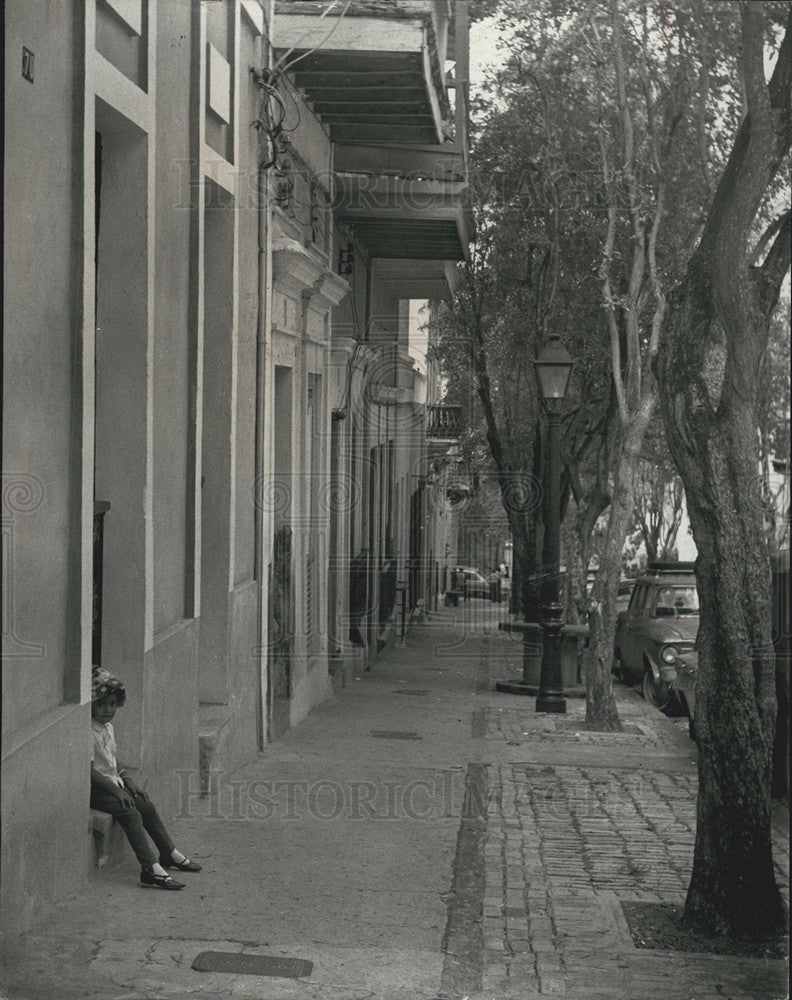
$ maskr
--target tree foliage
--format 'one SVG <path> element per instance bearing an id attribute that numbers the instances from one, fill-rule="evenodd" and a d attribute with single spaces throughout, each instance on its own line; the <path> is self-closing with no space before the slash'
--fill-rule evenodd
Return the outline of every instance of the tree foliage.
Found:
<path id="1" fill-rule="evenodd" d="M 587 667 L 589 721 L 610 729 L 619 726 L 609 681 L 616 597 L 624 541 L 632 522 L 634 473 L 644 434 L 653 417 L 657 393 L 651 366 L 661 332 L 666 288 L 681 274 L 702 225 L 714 158 L 725 153 L 705 129 L 714 106 L 724 127 L 737 127 L 740 101 L 727 65 L 736 29 L 734 15 L 718 6 L 595 0 L 583 5 L 503 0 L 497 4 L 479 4 L 475 15 L 489 17 L 508 41 L 510 55 L 473 101 L 478 130 L 474 152 L 479 239 L 474 266 L 468 269 L 457 303 L 456 328 L 476 329 L 477 347 L 470 355 L 486 426 L 497 466 L 508 453 L 508 475 L 536 481 L 543 434 L 530 367 L 542 338 L 557 331 L 577 363 L 564 425 L 565 487 L 573 499 L 578 544 L 572 550 L 579 604 L 585 606 L 585 579 L 591 535 L 598 518 L 610 506 L 607 534 L 593 605 L 591 650 Z M 465 299 L 478 307 L 459 310 Z"/>

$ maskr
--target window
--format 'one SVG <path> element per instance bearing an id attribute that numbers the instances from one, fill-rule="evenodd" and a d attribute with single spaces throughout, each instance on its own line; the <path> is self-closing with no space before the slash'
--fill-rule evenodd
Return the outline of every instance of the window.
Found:
<path id="1" fill-rule="evenodd" d="M 628 609 L 631 613 L 637 616 L 640 615 L 643 605 L 646 592 L 646 587 L 642 584 L 637 584 L 634 588 Z"/>
<path id="2" fill-rule="evenodd" d="M 675 586 L 659 588 L 655 608 L 655 617 L 665 617 L 698 614 L 699 606 L 697 591 L 695 586 Z"/>

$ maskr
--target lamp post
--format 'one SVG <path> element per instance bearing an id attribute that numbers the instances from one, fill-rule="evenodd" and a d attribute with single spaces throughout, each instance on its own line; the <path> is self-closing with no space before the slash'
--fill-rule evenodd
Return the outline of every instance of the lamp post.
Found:
<path id="1" fill-rule="evenodd" d="M 551 335 L 535 362 L 540 391 L 548 416 L 548 457 L 546 479 L 546 518 L 542 559 L 543 580 L 542 597 L 543 648 L 539 690 L 536 702 L 536 712 L 566 713 L 566 701 L 563 687 L 562 650 L 563 607 L 560 598 L 560 418 L 573 363 L 558 335 Z"/>

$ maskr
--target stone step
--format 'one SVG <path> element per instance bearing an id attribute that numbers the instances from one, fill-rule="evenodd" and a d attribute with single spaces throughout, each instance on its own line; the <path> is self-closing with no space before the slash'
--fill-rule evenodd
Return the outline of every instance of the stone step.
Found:
<path id="1" fill-rule="evenodd" d="M 217 777 L 218 772 L 228 740 L 231 728 L 230 723 L 233 716 L 228 705 L 200 704 L 198 721 L 199 737 L 199 784 L 201 797 L 208 796 Z"/>

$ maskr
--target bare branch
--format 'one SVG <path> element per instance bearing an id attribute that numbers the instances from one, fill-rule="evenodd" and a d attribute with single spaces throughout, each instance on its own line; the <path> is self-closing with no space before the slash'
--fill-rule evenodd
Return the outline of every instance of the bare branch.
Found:
<path id="1" fill-rule="evenodd" d="M 662 326 L 667 306 L 667 302 L 658 275 L 656 252 L 657 239 L 664 211 L 665 187 L 663 182 L 659 180 L 655 209 L 648 247 L 648 254 L 650 281 L 655 298 L 655 308 L 652 319 L 652 326 L 649 347 L 647 354 L 647 366 L 651 365 L 658 351 Z"/>
<path id="2" fill-rule="evenodd" d="M 752 129 L 757 127 L 762 131 L 772 130 L 770 99 L 764 73 L 764 4 L 743 4 L 741 8 L 742 28 L 742 70 L 745 87 L 747 111 L 752 120 Z"/>
<path id="3" fill-rule="evenodd" d="M 623 168 L 630 201 L 631 210 L 636 209 L 634 178 L 634 134 L 633 127 L 626 90 L 626 75 L 622 42 L 622 34 L 621 15 L 618 0 L 610 0 L 610 8 L 613 32 L 614 54 L 614 61 L 617 85 L 618 105 L 622 120 L 623 132 Z"/>
<path id="4" fill-rule="evenodd" d="M 620 340 L 617 319 L 617 306 L 611 283 L 611 268 L 616 235 L 617 219 L 613 174 L 605 138 L 603 114 L 604 101 L 602 79 L 602 68 L 605 62 L 600 31 L 589 8 L 589 23 L 591 27 L 595 53 L 595 77 L 597 81 L 598 115 L 598 143 L 607 201 L 607 211 L 608 225 L 599 272 L 603 287 L 604 304 L 610 343 L 612 375 L 622 425 L 626 426 L 630 419 L 625 389 L 621 371 L 621 357 Z"/>

